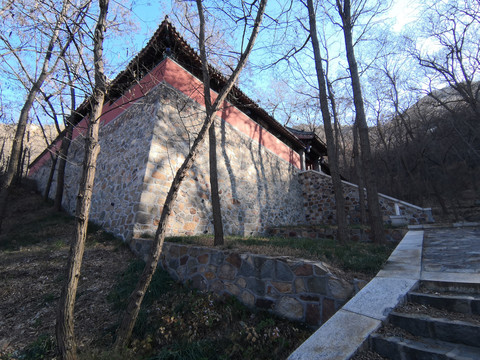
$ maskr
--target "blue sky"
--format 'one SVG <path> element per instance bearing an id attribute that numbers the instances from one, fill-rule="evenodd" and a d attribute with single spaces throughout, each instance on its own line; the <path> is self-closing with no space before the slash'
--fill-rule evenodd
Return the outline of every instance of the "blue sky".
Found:
<path id="1" fill-rule="evenodd" d="M 111 3 L 111 10 L 116 6 L 128 7 L 132 12 L 131 17 L 138 27 L 138 31 L 134 33 L 126 34 L 122 37 L 108 38 L 108 34 L 106 41 L 104 54 L 108 57 L 106 62 L 111 65 L 109 77 L 113 77 L 124 68 L 129 61 L 144 47 L 165 17 L 165 15 L 169 15 L 175 25 L 180 29 L 180 24 L 176 24 L 175 18 L 170 14 L 172 10 L 173 0 L 133 0 L 127 5 L 119 0 Z M 415 16 L 415 11 L 412 11 L 418 3 L 417 0 L 395 0 L 394 5 L 390 13 L 398 22 L 394 29 L 398 31 Z M 280 75 L 269 73 L 254 75 L 261 83 L 254 86 L 258 88 L 267 87 L 271 86 L 270 79 L 275 78 Z M 7 87 L 3 86 L 3 97 L 9 97 Z M 282 0 L 271 0 L 270 7 L 277 3 L 282 3 Z M 20 98 L 16 92 L 14 96 L 18 101 Z M 111 17 L 115 16 L 112 10 L 109 15 Z M 18 116 L 12 114 L 14 119 Z M 252 59 L 257 55 L 253 54 Z"/>

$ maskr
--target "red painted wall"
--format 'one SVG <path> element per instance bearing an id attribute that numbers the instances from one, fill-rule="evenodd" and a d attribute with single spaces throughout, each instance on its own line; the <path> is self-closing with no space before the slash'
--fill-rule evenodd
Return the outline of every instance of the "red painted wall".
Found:
<path id="1" fill-rule="evenodd" d="M 129 89 L 118 99 L 113 103 L 106 103 L 104 106 L 100 124 L 105 125 L 120 115 L 144 96 L 150 90 L 163 81 L 169 84 L 202 105 L 204 105 L 203 84 L 195 77 L 171 59 L 167 58 L 158 65 L 136 84 Z M 299 169 L 301 168 L 300 155 L 293 150 L 281 141 L 259 125 L 238 109 L 225 101 L 222 110 L 218 112 L 218 116 L 233 126 L 239 131 L 254 140 L 293 165 Z M 87 123 L 87 118 L 85 118 L 75 127 L 72 137 L 74 139 L 86 133 Z M 45 153 L 41 158 L 37 159 L 36 163 L 30 168 L 29 175 L 33 174 L 47 162 L 50 158 L 49 154 Z M 61 140 L 55 143 L 55 150 L 61 146 Z M 211 94 L 213 101 L 218 94 L 212 91 Z"/>

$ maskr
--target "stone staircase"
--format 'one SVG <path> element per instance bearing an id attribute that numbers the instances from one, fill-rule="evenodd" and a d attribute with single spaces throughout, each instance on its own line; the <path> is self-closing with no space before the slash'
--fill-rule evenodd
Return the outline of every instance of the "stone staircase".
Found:
<path id="1" fill-rule="evenodd" d="M 391 312 L 385 325 L 378 331 L 370 336 L 369 341 L 370 350 L 385 358 L 394 360 L 419 359 L 480 359 L 480 284 L 470 284 L 423 281 L 418 288 L 409 292 L 405 303 Z"/>

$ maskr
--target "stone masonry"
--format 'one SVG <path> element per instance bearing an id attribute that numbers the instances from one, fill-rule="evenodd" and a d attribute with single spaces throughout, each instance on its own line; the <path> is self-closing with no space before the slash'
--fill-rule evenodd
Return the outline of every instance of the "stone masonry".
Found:
<path id="1" fill-rule="evenodd" d="M 286 257 L 274 257 L 229 251 L 189 245 L 165 243 L 159 264 L 174 278 L 184 283 L 188 282 L 194 287 L 202 291 L 212 291 L 220 295 L 225 294 L 234 296 L 246 305 L 271 311 L 281 316 L 317 327 L 327 320 L 366 283 L 360 280 L 347 281 L 332 273 L 327 265 L 321 262 L 293 259 Z M 145 259 L 151 244 L 151 240 L 133 239 L 131 248 Z"/>
<path id="2" fill-rule="evenodd" d="M 324 174 L 319 172 L 311 170 L 299 173 L 299 179 L 303 190 L 303 194 L 306 216 L 306 224 L 310 225 L 331 224 L 336 224 L 336 214 L 335 200 L 332 182 L 330 176 Z M 385 223 L 389 223 L 395 215 L 403 216 L 407 224 L 421 224 L 433 221 L 431 209 L 427 208 L 422 208 L 379 193 L 379 200 Z M 344 181 L 342 182 L 345 200 L 345 206 L 347 213 L 347 221 L 352 224 L 360 223 L 360 210 L 358 188 L 356 185 Z M 396 203 L 400 214 L 397 214 L 396 207 Z"/>
<path id="3" fill-rule="evenodd" d="M 101 126 L 100 135 L 101 149 L 97 164 L 97 171 L 93 193 L 90 219 L 125 240 L 135 237 L 153 235 L 157 226 L 164 201 L 174 175 L 187 153 L 203 120 L 204 110 L 199 104 L 165 83 L 160 83 L 138 102 L 108 124 Z M 304 221 L 305 216 L 300 185 L 298 181 L 296 168 L 218 117 L 216 123 L 219 189 L 226 234 L 252 235 L 265 233 L 269 226 L 296 224 Z M 211 211 L 208 156 L 208 141 L 202 147 L 199 156 L 182 185 L 170 220 L 167 235 L 187 235 L 211 233 L 213 229 Z M 68 212 L 74 213 L 84 151 L 83 137 L 79 136 L 72 142 L 66 172 L 66 184 L 63 205 Z M 44 191 L 50 168 L 49 161 L 32 176 L 37 182 L 39 190 Z M 49 197 L 54 197 L 55 181 Z"/>
<path id="4" fill-rule="evenodd" d="M 304 213 L 299 182 L 294 167 L 257 143 L 239 132 L 231 125 L 217 118 L 216 124 L 219 190 L 225 232 L 229 234 L 250 235 L 265 233 L 269 224 L 295 224 L 304 219 Z M 147 167 L 137 220 L 134 229 L 134 236 L 153 235 L 159 220 L 163 203 L 176 170 L 180 166 L 199 127 L 202 113 L 196 106 L 188 110 L 178 102 L 158 108 L 157 118 L 162 120 L 156 122 Z M 208 144 L 205 143 L 180 191 L 169 228 L 171 235 L 213 233 L 211 209 Z M 178 109 L 182 106 L 182 114 L 178 117 Z"/>
<path id="5" fill-rule="evenodd" d="M 101 149 L 97 163 L 97 170 L 89 219 L 127 241 L 133 238 L 154 236 L 167 193 L 176 172 L 182 163 L 202 124 L 205 111 L 192 93 L 198 91 L 198 79 L 188 78 L 182 91 L 156 77 L 163 65 L 180 75 L 188 73 L 172 60 L 166 59 L 152 73 L 151 88 L 146 87 L 136 101 L 125 105 L 108 104 L 116 113 L 109 119 L 102 117 L 99 142 Z M 224 233 L 247 236 L 265 234 L 273 227 L 335 224 L 335 204 L 330 177 L 314 171 L 299 172 L 292 158 L 300 156 L 293 150 L 236 108 L 228 104 L 223 110 L 226 115 L 236 113 L 236 122 L 228 122 L 217 117 L 215 122 L 217 143 L 217 167 Z M 195 163 L 182 183 L 168 226 L 167 235 L 186 235 L 213 233 L 209 170 L 208 143 L 204 142 Z M 72 141 L 66 169 L 63 207 L 73 215 L 84 155 L 84 138 L 81 134 Z M 409 223 L 422 223 L 430 219 L 427 210 L 381 195 L 381 204 L 386 221 L 399 210 Z M 344 182 L 346 205 L 351 224 L 359 221 L 358 189 L 355 185 Z M 50 170 L 51 158 L 45 155 L 46 162 L 37 164 L 31 175 L 36 181 L 40 191 L 44 191 Z M 54 197 L 56 185 L 54 180 L 49 197 Z M 84 126 L 81 122 L 75 131 Z"/>

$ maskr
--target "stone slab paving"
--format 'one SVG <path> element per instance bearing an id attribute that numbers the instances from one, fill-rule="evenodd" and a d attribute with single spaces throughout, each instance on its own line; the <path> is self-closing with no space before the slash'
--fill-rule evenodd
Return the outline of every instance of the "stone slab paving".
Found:
<path id="1" fill-rule="evenodd" d="M 294 352 L 289 356 L 288 360 L 317 360 L 348 359 L 355 353 L 358 347 L 369 335 L 380 327 L 382 321 L 362 315 L 343 310 L 340 310 L 321 327 Z"/>
<path id="2" fill-rule="evenodd" d="M 417 282 L 420 275 L 421 261 L 421 252 L 423 237 L 423 231 L 409 231 L 389 258 L 387 264 L 382 271 L 339 311 L 323 325 L 305 342 L 290 355 L 289 360 L 327 359 L 332 360 L 349 359 L 368 337 L 373 332 L 378 328 L 391 311 L 405 295 Z"/>
<path id="3" fill-rule="evenodd" d="M 447 228 L 422 226 L 411 229 L 399 244 L 377 276 L 290 356 L 288 360 L 309 359 L 349 359 L 355 351 L 381 323 L 389 313 L 406 294 L 420 279 L 464 283 L 480 283 L 480 225 L 475 227 L 468 227 L 453 226 Z"/>
<path id="4" fill-rule="evenodd" d="M 377 275 L 377 277 L 408 279 L 418 280 L 420 278 L 422 257 L 423 231 L 414 231 L 410 230 L 404 237 L 393 252 L 382 269 Z"/>
<path id="5" fill-rule="evenodd" d="M 371 281 L 353 298 L 341 309 L 363 315 L 374 319 L 385 320 L 390 313 L 404 297 L 407 292 L 418 282 L 414 279 L 407 279 L 380 277 L 376 277 Z"/>
<path id="6" fill-rule="evenodd" d="M 423 255 L 422 272 L 428 272 L 457 273 L 472 274 L 480 274 L 480 227 L 460 227 L 458 228 L 432 229 L 425 231 L 423 251 Z"/>

